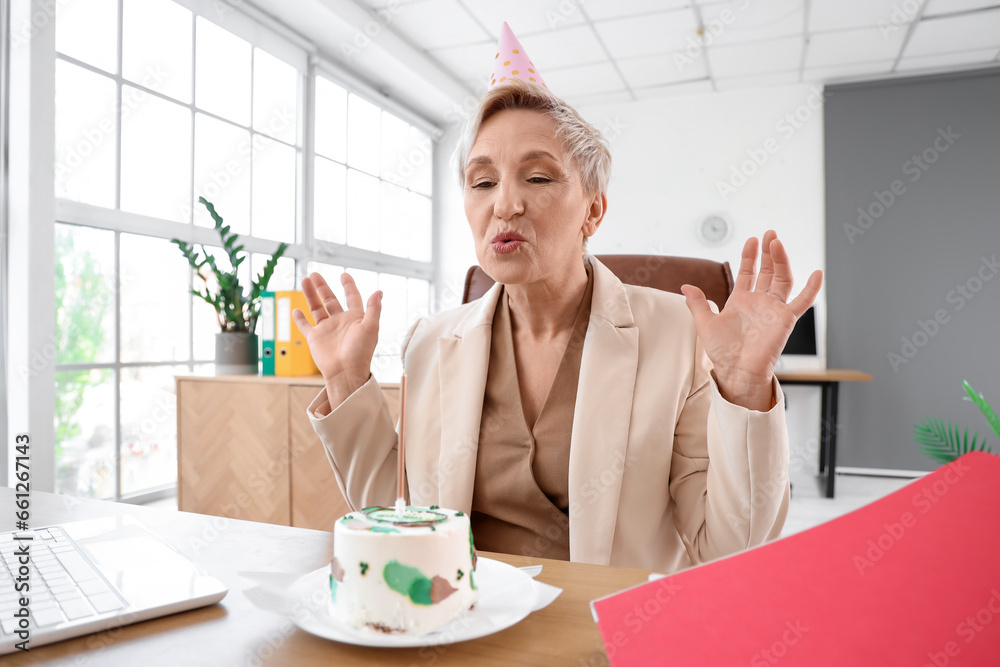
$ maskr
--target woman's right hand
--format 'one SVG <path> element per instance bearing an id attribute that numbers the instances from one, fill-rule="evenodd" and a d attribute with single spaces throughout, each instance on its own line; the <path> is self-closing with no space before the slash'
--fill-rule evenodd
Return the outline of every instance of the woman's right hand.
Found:
<path id="1" fill-rule="evenodd" d="M 366 311 L 360 293 L 352 277 L 346 271 L 341 277 L 347 299 L 348 309 L 344 310 L 332 290 L 320 274 L 315 272 L 302 280 L 302 285 L 315 325 L 311 325 L 303 312 L 297 308 L 292 311 L 292 319 L 306 337 L 312 358 L 323 377 L 327 387 L 331 408 L 335 407 L 369 380 L 371 365 L 378 338 L 379 320 L 383 292 L 377 291 L 369 297 Z"/>

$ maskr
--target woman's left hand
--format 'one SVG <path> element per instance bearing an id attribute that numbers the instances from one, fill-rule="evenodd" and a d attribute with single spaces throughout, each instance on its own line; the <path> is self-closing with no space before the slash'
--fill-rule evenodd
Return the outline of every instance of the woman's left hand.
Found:
<path id="1" fill-rule="evenodd" d="M 692 285 L 684 285 L 681 289 L 694 318 L 696 330 L 714 367 L 715 378 L 723 397 L 731 403 L 755 410 L 766 411 L 771 407 L 773 374 L 780 355 L 796 321 L 813 303 L 822 284 L 823 272 L 817 269 L 810 276 L 804 289 L 789 303 L 793 282 L 788 254 L 772 229 L 763 236 L 760 272 L 756 273 L 757 237 L 749 238 L 743 248 L 740 268 L 733 291 L 721 312 L 713 313 L 702 290 Z"/>

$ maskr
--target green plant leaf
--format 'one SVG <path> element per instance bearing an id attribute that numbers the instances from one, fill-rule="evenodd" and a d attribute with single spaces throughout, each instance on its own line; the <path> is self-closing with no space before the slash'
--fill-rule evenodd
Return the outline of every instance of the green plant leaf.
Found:
<path id="1" fill-rule="evenodd" d="M 921 451 L 931 458 L 946 463 L 950 462 L 971 451 L 982 451 L 991 453 L 991 449 L 987 445 L 985 439 L 979 443 L 977 432 L 970 442 L 967 427 L 962 435 L 957 426 L 950 422 L 946 424 L 940 419 L 926 419 L 919 424 L 914 426 L 914 439 L 920 447 Z"/>
<path id="2" fill-rule="evenodd" d="M 1000 419 L 981 393 L 977 392 L 968 381 L 963 380 L 963 386 L 968 396 L 962 399 L 972 402 L 978 407 L 985 417 L 990 425 L 994 433 L 1000 438 Z"/>
<path id="3" fill-rule="evenodd" d="M 210 266 L 218 284 L 218 292 L 214 296 L 209 293 L 207 282 L 204 293 L 194 292 L 213 306 L 219 318 L 220 328 L 224 331 L 252 331 L 259 308 L 255 300 L 256 295 L 252 289 L 250 299 L 246 299 L 238 277 L 238 268 L 246 260 L 247 254 L 238 255 L 245 250 L 244 245 L 237 245 L 239 235 L 231 231 L 230 226 L 226 225 L 212 203 L 200 195 L 197 200 L 206 208 L 213 220 L 215 229 L 219 233 L 223 247 L 226 251 L 233 271 L 224 274 L 219 268 L 214 258 L 203 245 L 199 243 L 204 259 L 186 243 L 177 239 L 173 240 L 201 278 L 205 278 L 199 271 L 206 263 Z"/>

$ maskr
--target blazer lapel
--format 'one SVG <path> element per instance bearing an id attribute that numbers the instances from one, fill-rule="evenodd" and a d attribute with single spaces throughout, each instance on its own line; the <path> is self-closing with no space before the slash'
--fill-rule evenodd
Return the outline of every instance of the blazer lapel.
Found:
<path id="1" fill-rule="evenodd" d="M 623 473 L 625 468 L 632 402 L 638 359 L 638 331 L 635 327 L 624 286 L 612 272 L 591 255 L 590 260 L 595 272 L 591 314 L 582 354 L 569 457 L 570 535 L 571 560 L 599 564 L 609 564 L 616 523 Z"/>
<path id="2" fill-rule="evenodd" d="M 471 512 L 481 417 L 490 355 L 492 321 L 502 285 L 498 283 L 480 298 L 467 317 L 460 321 L 452 332 L 438 338 L 441 435 L 438 474 L 439 502 L 441 506 L 465 512 Z"/>

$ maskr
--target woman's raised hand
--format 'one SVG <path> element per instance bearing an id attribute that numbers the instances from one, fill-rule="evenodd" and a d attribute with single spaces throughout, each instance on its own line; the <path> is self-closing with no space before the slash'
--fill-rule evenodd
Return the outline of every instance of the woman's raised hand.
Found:
<path id="1" fill-rule="evenodd" d="M 772 392 L 771 380 L 780 355 L 796 321 L 814 301 L 822 284 L 823 274 L 820 270 L 813 271 L 801 292 L 789 302 L 793 283 L 789 256 L 773 230 L 767 230 L 762 239 L 760 272 L 755 271 L 759 245 L 756 237 L 749 238 L 744 246 L 740 266 L 733 291 L 720 314 L 712 313 L 703 291 L 696 286 L 686 285 L 681 288 L 688 307 L 694 317 L 696 330 L 713 365 L 720 392 L 729 402 L 760 411 L 769 410 Z"/>
<path id="2" fill-rule="evenodd" d="M 332 290 L 320 274 L 315 272 L 302 280 L 302 285 L 315 325 L 311 325 L 303 312 L 296 308 L 291 316 L 301 332 L 306 336 L 312 358 L 326 383 L 328 390 L 331 406 L 335 407 L 344 399 L 367 382 L 371 372 L 371 364 L 377 342 L 382 298 L 382 291 L 377 291 L 369 297 L 366 310 L 360 293 L 352 277 L 347 273 L 342 274 L 341 279 L 347 298 L 347 310 L 343 308 Z"/>

